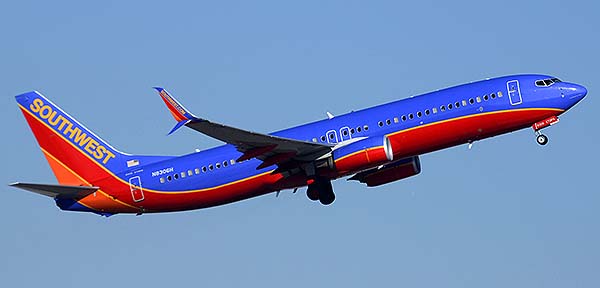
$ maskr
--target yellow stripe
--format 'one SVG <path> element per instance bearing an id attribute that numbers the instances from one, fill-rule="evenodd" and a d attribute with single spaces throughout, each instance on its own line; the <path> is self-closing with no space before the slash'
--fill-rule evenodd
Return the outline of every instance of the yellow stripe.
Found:
<path id="1" fill-rule="evenodd" d="M 504 113 L 512 112 L 531 111 L 535 111 L 544 110 L 561 112 L 565 109 L 549 108 L 523 108 L 521 109 L 511 109 L 475 114 L 458 117 L 430 123 L 418 126 L 412 127 L 407 129 L 394 132 L 386 135 L 387 137 L 407 132 L 417 129 L 426 127 L 438 124 L 459 120 L 488 115 Z"/>
<path id="2" fill-rule="evenodd" d="M 418 126 L 388 134 L 385 136 L 390 136 L 433 125 L 463 119 L 485 115 L 500 113 L 520 111 L 529 111 L 542 110 L 557 111 L 561 112 L 565 110 L 561 109 L 553 108 L 524 108 L 522 109 L 515 109 L 496 111 L 464 116 L 440 121 Z M 161 191 L 143 188 L 144 192 L 163 194 L 184 194 L 208 191 L 217 189 L 259 177 L 271 173 L 273 170 L 267 172 L 242 179 L 232 182 L 213 187 L 195 190 L 173 191 Z M 82 151 L 74 144 L 43 121 L 42 121 L 28 110 L 19 104 L 20 108 L 25 111 L 38 121 L 44 125 L 67 142 L 83 155 L 89 159 L 95 164 L 117 180 L 126 185 L 131 185 L 119 177 L 105 167 L 98 164 L 93 158 Z M 353 155 L 363 151 L 359 151 L 345 156 L 335 161 L 336 162 Z M 377 149 L 383 146 L 379 146 L 371 149 Z"/>
<path id="3" fill-rule="evenodd" d="M 561 112 L 565 109 L 551 108 L 524 108 L 520 109 L 511 109 L 489 112 L 477 114 L 463 116 L 439 121 L 417 126 L 387 134 L 384 136 L 388 137 L 393 136 L 404 133 L 418 129 L 438 124 L 441 124 L 453 121 L 488 115 L 503 113 L 515 112 L 526 111 L 535 111 L 544 110 Z M 356 154 L 364 152 L 364 149 L 344 156 L 339 158 L 340 159 L 335 160 L 336 163 L 346 158 L 356 155 Z M 384 146 L 378 146 L 371 148 L 367 149 L 367 151 L 381 148 Z"/>

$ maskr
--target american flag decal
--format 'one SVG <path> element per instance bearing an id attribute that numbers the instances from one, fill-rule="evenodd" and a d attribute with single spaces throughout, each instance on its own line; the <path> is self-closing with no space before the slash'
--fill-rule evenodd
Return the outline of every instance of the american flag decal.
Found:
<path id="1" fill-rule="evenodd" d="M 133 160 L 128 160 L 127 163 L 127 167 L 131 167 L 139 165 L 139 160 L 135 159 Z"/>

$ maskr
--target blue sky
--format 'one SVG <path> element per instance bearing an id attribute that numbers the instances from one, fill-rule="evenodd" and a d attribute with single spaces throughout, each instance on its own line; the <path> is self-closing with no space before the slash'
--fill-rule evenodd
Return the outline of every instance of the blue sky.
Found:
<path id="1" fill-rule="evenodd" d="M 12 96 L 37 89 L 118 149 L 139 154 L 179 155 L 220 144 L 187 128 L 165 137 L 174 122 L 151 87 L 161 84 L 198 115 L 243 128 L 266 132 L 324 118 L 326 110 L 338 114 L 482 78 L 521 73 L 544 73 L 587 86 L 589 96 L 545 133 L 551 138 L 547 147 L 538 147 L 530 129 L 477 142 L 470 152 L 465 145 L 422 156 L 423 172 L 420 176 L 373 189 L 341 179 L 334 182 L 338 200 L 328 208 L 309 201 L 303 193 L 282 192 L 279 198 L 268 195 L 220 207 L 188 212 L 140 216 L 122 215 L 105 218 L 90 214 L 61 212 L 50 199 L 4 186 L 0 203 L 0 287 L 64 286 L 102 287 L 133 285 L 151 287 L 203 285 L 210 287 L 404 286 L 418 287 L 600 287 L 600 217 L 598 185 L 598 85 L 600 8 L 595 1 L 437 1 L 296 1 L 192 1 L 102 1 L 91 3 L 84 1 L 10 1 L 2 5 L 0 59 L 0 81 L 4 90 L 0 105 L 3 133 L 0 183 L 19 181 L 50 183 L 56 182 Z"/>

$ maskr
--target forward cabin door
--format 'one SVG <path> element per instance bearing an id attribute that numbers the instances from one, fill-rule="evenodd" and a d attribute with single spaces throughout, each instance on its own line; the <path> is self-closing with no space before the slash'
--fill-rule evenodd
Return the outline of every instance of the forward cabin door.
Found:
<path id="1" fill-rule="evenodd" d="M 521 94 L 518 80 L 512 80 L 507 82 L 507 90 L 511 105 L 518 105 L 522 103 L 522 98 Z"/>
<path id="2" fill-rule="evenodd" d="M 134 176 L 136 177 L 131 177 L 129 180 L 130 189 L 133 201 L 136 202 L 140 202 L 140 201 L 144 200 L 144 195 L 142 187 L 141 180 L 139 176 Z"/>

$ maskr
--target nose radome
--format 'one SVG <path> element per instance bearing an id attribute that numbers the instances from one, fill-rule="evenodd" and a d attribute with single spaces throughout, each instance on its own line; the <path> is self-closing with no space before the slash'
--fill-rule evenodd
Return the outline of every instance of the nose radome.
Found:
<path id="1" fill-rule="evenodd" d="M 578 94 L 579 97 L 582 98 L 586 96 L 588 91 L 587 90 L 584 86 L 576 84 L 575 85 L 575 93 Z"/>
<path id="2" fill-rule="evenodd" d="M 564 88 L 561 89 L 565 92 L 563 92 L 568 99 L 579 100 L 583 99 L 587 94 L 587 90 L 584 86 L 577 84 L 572 83 L 568 83 Z"/>

